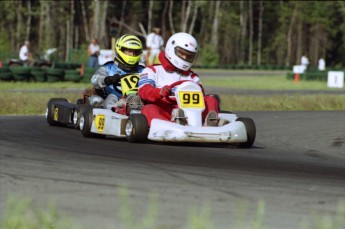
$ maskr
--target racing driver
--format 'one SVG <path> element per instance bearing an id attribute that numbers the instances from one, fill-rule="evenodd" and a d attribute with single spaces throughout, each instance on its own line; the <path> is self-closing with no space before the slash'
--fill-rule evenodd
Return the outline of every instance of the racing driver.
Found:
<path id="1" fill-rule="evenodd" d="M 201 86 L 201 81 L 197 74 L 190 70 L 195 58 L 198 50 L 197 41 L 192 35 L 184 32 L 180 32 L 171 36 L 166 43 L 165 51 L 160 52 L 159 57 L 158 57 L 161 64 L 146 67 L 141 73 L 138 85 L 139 88 L 138 93 L 145 104 L 141 111 L 147 118 L 149 127 L 153 118 L 156 118 L 169 121 L 174 121 L 182 125 L 187 125 L 187 121 L 182 109 L 177 108 L 176 101 L 172 101 L 167 98 L 174 90 L 170 85 L 178 81 L 187 80 L 193 81 L 197 83 Z M 218 122 L 218 101 L 215 97 L 204 95 L 205 109 L 202 114 L 202 118 L 205 126 L 217 126 Z"/>
<path id="2" fill-rule="evenodd" d="M 122 97 L 122 92 L 119 80 L 121 76 L 131 73 L 140 73 L 145 67 L 139 64 L 139 62 L 143 48 L 142 43 L 137 36 L 125 34 L 118 39 L 115 45 L 115 56 L 114 61 L 110 61 L 99 67 L 92 77 L 91 82 L 96 90 L 97 94 L 90 97 L 90 104 L 94 106 L 101 105 L 107 109 L 112 109 L 118 105 L 118 103 Z"/>

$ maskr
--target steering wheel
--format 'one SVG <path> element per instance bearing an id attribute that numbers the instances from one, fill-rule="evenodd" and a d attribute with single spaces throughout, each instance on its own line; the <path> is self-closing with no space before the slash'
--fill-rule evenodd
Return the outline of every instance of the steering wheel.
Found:
<path id="1" fill-rule="evenodd" d="M 194 81 L 190 80 L 181 80 L 176 82 L 175 82 L 170 85 L 168 85 L 172 88 L 176 87 L 176 86 L 180 85 L 185 82 L 192 82 L 196 83 Z M 172 96 L 166 96 L 165 99 L 170 102 L 172 103 L 176 103 L 175 95 L 170 95 Z"/>
<path id="2" fill-rule="evenodd" d="M 182 80 L 175 82 L 170 85 L 168 85 L 172 88 L 181 84 L 185 82 L 192 81 L 190 82 L 194 82 L 195 81 L 187 80 Z"/>
<path id="3" fill-rule="evenodd" d="M 121 90 L 117 87 L 120 86 L 120 82 L 122 78 L 127 77 L 127 76 L 135 74 L 136 73 L 126 73 L 128 74 L 119 75 L 119 77 L 117 77 L 115 81 L 114 81 L 112 85 L 113 85 L 114 90 L 121 94 L 122 94 L 122 88 Z"/>

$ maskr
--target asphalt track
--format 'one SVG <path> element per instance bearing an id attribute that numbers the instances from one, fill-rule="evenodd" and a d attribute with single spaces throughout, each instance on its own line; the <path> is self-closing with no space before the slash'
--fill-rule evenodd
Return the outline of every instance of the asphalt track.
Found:
<path id="1" fill-rule="evenodd" d="M 35 206 L 46 207 L 51 200 L 56 201 L 59 213 L 88 228 L 130 228 L 123 226 L 130 223 L 141 225 L 143 216 L 146 220 L 150 203 L 156 203 L 156 228 L 186 228 L 192 215 L 193 209 L 202 216 L 203 224 L 212 222 L 213 228 L 240 228 L 236 221 L 242 216 L 243 228 L 253 228 L 250 223 L 255 219 L 259 201 L 264 201 L 264 228 L 300 228 L 301 222 L 308 221 L 311 228 L 315 228 L 315 216 L 327 216 L 335 217 L 341 200 L 345 200 L 345 111 L 299 112 L 234 112 L 239 115 L 253 118 L 257 126 L 257 137 L 253 149 L 238 149 L 227 145 L 193 144 L 159 144 L 150 142 L 143 144 L 131 144 L 123 140 L 114 138 L 100 139 L 86 139 L 75 129 L 49 126 L 43 116 L 0 116 L 0 215 L 4 216 L 5 203 L 8 195 L 31 197 Z M 123 220 L 120 209 L 124 210 L 123 202 L 126 198 L 122 194 L 121 190 L 128 191 L 129 206 L 133 214 L 133 220 Z"/>

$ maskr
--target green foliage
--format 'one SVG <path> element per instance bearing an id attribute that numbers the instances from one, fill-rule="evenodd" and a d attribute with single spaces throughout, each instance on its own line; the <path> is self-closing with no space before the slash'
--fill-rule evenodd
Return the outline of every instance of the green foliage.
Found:
<path id="1" fill-rule="evenodd" d="M 212 216 L 212 209 L 209 203 L 204 203 L 204 204 L 201 208 L 197 208 L 195 207 L 191 209 L 189 213 L 188 224 L 187 228 L 194 229 L 211 229 L 215 228 L 213 223 Z"/>
<path id="2" fill-rule="evenodd" d="M 68 57 L 69 62 L 78 63 L 83 63 L 86 67 L 88 60 L 87 45 L 85 44 L 80 48 L 82 49 L 71 49 L 70 52 L 69 59 Z"/>
<path id="3" fill-rule="evenodd" d="M 232 3 L 228 2 L 222 2 L 222 9 L 226 10 L 227 13 L 221 12 L 221 19 L 219 29 L 219 45 L 218 49 L 219 57 L 219 63 L 229 63 L 238 64 L 242 61 L 239 57 L 237 53 L 238 44 L 240 43 L 240 38 L 241 28 L 239 23 L 240 19 L 239 13 L 238 11 L 238 7 L 234 7 L 234 4 L 239 4 L 239 2 Z"/>
<path id="4" fill-rule="evenodd" d="M 202 48 L 199 54 L 200 61 L 202 65 L 209 66 L 214 66 L 219 64 L 219 55 L 215 49 L 215 47 L 211 45 L 206 45 L 206 46 Z"/>
<path id="5" fill-rule="evenodd" d="M 2 17 L 2 21 L 1 19 L 0 23 L 3 24 L 11 22 L 14 22 L 16 17 L 16 9 L 17 5 L 15 3 L 14 5 L 12 1 L 0 1 L 0 14 Z"/>
<path id="6" fill-rule="evenodd" d="M 151 195 L 148 205 L 146 213 L 147 214 L 143 216 L 141 220 L 136 220 L 134 215 L 135 213 L 132 207 L 131 206 L 130 195 L 129 197 L 128 189 L 124 186 L 118 187 L 118 191 L 120 199 L 120 204 L 118 214 L 122 222 L 125 226 L 125 228 L 138 229 L 142 228 L 145 229 L 149 229 L 156 228 L 156 224 L 158 213 L 157 199 L 157 195 Z"/>
<path id="7" fill-rule="evenodd" d="M 0 14 L 2 18 L 1 17 L 0 24 L 0 60 L 2 60 L 3 61 L 11 56 L 14 56 L 10 53 L 11 49 L 10 36 L 9 37 L 10 31 L 5 27 L 10 27 L 14 25 L 15 17 L 16 16 L 15 11 L 15 4 L 14 4 L 10 1 L 0 1 Z"/>
<path id="8" fill-rule="evenodd" d="M 300 226 L 301 229 L 343 229 L 345 225 L 345 200 L 340 200 L 338 203 L 337 209 L 336 211 L 336 215 L 333 217 L 329 215 L 325 214 L 321 216 L 316 212 L 313 213 L 313 220 L 312 222 L 308 222 L 308 221 L 304 219 L 301 223 Z"/>
<path id="9" fill-rule="evenodd" d="M 34 209 L 31 198 L 20 198 L 12 196 L 7 197 L 7 204 L 6 215 L 0 220 L 0 229 L 48 229 L 52 228 L 59 229 L 79 229 L 84 228 L 74 223 L 69 219 L 60 216 L 57 210 L 57 205 L 53 202 L 49 204 L 47 209 Z M 156 225 L 158 214 L 157 195 L 152 194 L 148 204 L 146 214 L 139 221 L 131 205 L 130 196 L 126 187 L 123 186 L 118 188 L 119 194 L 120 204 L 118 207 L 118 214 L 124 227 L 130 229 L 148 229 L 161 228 Z M 214 227 L 211 204 L 205 202 L 202 207 L 198 206 L 190 208 L 187 218 L 188 220 L 186 228 L 195 229 L 213 229 Z M 246 224 L 254 229 L 263 229 L 263 224 L 265 203 L 262 201 L 258 201 L 257 212 L 253 220 L 248 220 L 246 209 L 247 202 L 241 201 L 237 208 L 238 209 L 245 209 L 245 211 L 239 211 L 242 216 L 237 218 L 237 223 L 235 228 L 242 228 Z"/>
<path id="10" fill-rule="evenodd" d="M 13 58 L 17 58 L 18 56 L 18 54 L 13 52 L 9 49 L 10 45 L 10 40 L 9 42 L 8 35 L 4 33 L 2 33 L 0 31 L 0 60 L 3 62 L 7 61 L 9 59 Z"/>
<path id="11" fill-rule="evenodd" d="M 108 29 L 111 17 L 115 17 L 120 21 L 121 14 L 124 13 L 124 25 L 120 33 L 142 32 L 139 23 L 147 30 L 148 24 L 149 1 L 145 0 L 133 1 L 89 1 L 61 1 L 30 0 L 22 1 L 0 1 L 0 13 L 3 17 L 0 23 L 0 53 L 9 50 L 17 56 L 18 49 L 29 30 L 29 38 L 32 43 L 32 48 L 36 50 L 43 50 L 56 46 L 59 50 L 59 58 L 65 59 L 67 49 L 84 49 L 83 44 L 88 36 L 94 32 L 92 28 L 95 21 L 95 5 L 100 4 L 101 8 L 107 3 L 106 13 L 102 8 L 101 12 L 107 15 L 104 25 L 98 25 L 100 29 L 105 28 L 105 35 L 101 32 L 99 39 L 108 43 L 110 35 Z M 334 66 L 345 62 L 345 32 L 345 20 L 345 5 L 343 1 L 293 1 L 262 1 L 264 9 L 263 14 L 262 49 L 261 58 L 261 64 L 285 65 L 287 54 L 289 50 L 291 65 L 298 62 L 300 52 L 308 52 L 311 62 L 315 64 L 320 56 L 326 57 L 326 61 L 328 65 Z M 202 61 L 212 65 L 222 64 L 223 65 L 248 63 L 249 55 L 248 51 L 249 45 L 249 1 L 220 1 L 218 36 L 218 47 L 206 47 L 215 45 L 209 43 L 213 30 L 213 23 L 216 5 L 214 1 L 191 1 L 190 6 L 186 1 L 153 1 L 151 26 L 160 26 L 166 42 L 171 32 L 170 23 L 167 14 L 169 10 L 170 2 L 173 2 L 172 15 L 173 24 L 176 32 L 182 31 L 181 25 L 186 22 L 188 32 L 194 13 L 194 7 L 198 5 L 194 29 L 191 33 L 197 38 L 201 49 L 205 49 Z M 258 51 L 259 36 L 258 29 L 259 1 L 252 1 L 253 11 L 253 26 L 254 30 L 252 59 L 254 64 Z M 289 28 L 292 29 L 291 48 L 287 50 L 287 39 Z M 30 28 L 26 28 L 26 23 L 31 15 Z M 82 2 L 85 7 L 85 18 L 82 12 L 81 7 Z M 292 16 L 296 15 L 295 22 L 291 23 Z M 245 27 L 246 35 L 242 38 L 242 33 Z M 243 58 L 240 50 L 246 50 Z M 30 2 L 31 10 L 27 7 Z"/>
<path id="12" fill-rule="evenodd" d="M 0 222 L 0 229 L 49 229 L 53 228 L 58 229 L 77 229 L 81 227 L 71 223 L 69 219 L 63 218 L 58 214 L 55 203 L 50 203 L 47 209 L 42 209 L 38 210 L 34 209 L 31 199 L 27 198 L 18 198 L 14 196 L 9 196 L 7 200 L 7 209 L 5 217 Z"/>
<path id="13" fill-rule="evenodd" d="M 46 208 L 35 208 L 30 198 L 24 198 L 10 195 L 7 199 L 6 213 L 0 218 L 0 229 L 81 229 L 85 229 L 68 218 L 60 216 L 55 203 L 51 201 Z M 152 194 L 148 204 L 146 215 L 140 220 L 133 214 L 135 213 L 131 207 L 129 192 L 126 187 L 121 187 L 117 190 L 119 191 L 120 205 L 117 210 L 125 228 L 130 229 L 148 229 L 161 228 L 156 225 L 158 213 L 157 195 Z M 319 229 L 342 229 L 345 225 L 345 200 L 340 200 L 333 216 L 314 211 L 312 221 L 304 219 L 300 224 L 300 229 L 308 229 L 312 228 Z M 229 229 L 234 228 L 238 229 L 241 228 L 264 229 L 265 207 L 265 201 L 259 200 L 257 204 L 256 213 L 253 217 L 249 217 L 248 210 L 248 201 L 242 200 L 236 200 L 236 216 L 235 221 Z M 189 210 L 187 229 L 214 229 L 214 225 L 212 213 L 212 209 L 210 204 L 205 204 L 201 207 L 193 207 Z"/>

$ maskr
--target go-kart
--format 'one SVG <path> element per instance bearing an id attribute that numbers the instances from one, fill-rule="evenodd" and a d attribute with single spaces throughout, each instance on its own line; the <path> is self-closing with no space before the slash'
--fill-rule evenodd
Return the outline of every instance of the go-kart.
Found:
<path id="1" fill-rule="evenodd" d="M 34 56 L 33 60 L 29 61 L 29 66 L 33 66 L 45 68 L 45 67 L 49 67 L 53 66 L 51 59 L 52 54 L 54 54 L 57 50 L 57 48 L 51 48 L 46 50 L 42 53 L 35 53 Z M 8 66 L 14 67 L 17 66 L 24 66 L 26 63 L 19 59 L 15 59 L 13 58 L 8 61 Z"/>
<path id="2" fill-rule="evenodd" d="M 123 96 L 121 100 L 121 106 L 112 109 L 105 109 L 100 105 L 91 105 L 89 101 L 92 96 L 92 93 L 86 92 L 83 93 L 83 99 L 78 99 L 76 104 L 70 103 L 66 98 L 53 98 L 48 101 L 46 111 L 46 118 L 49 125 L 54 126 L 71 126 L 81 130 L 81 133 L 86 137 L 103 137 L 107 135 L 121 137 L 126 137 L 125 130 L 126 122 L 129 114 L 136 113 L 140 113 L 143 103 L 137 95 L 137 83 L 139 79 L 139 74 L 128 74 L 123 76 L 119 79 L 122 90 Z"/>
<path id="3" fill-rule="evenodd" d="M 248 148 L 252 146 L 255 140 L 256 134 L 256 127 L 254 122 L 251 118 L 238 117 L 234 114 L 230 112 L 219 112 L 218 117 L 218 126 L 203 126 L 202 113 L 205 108 L 204 97 L 201 87 L 196 83 L 192 81 L 180 81 L 170 85 L 174 92 L 174 96 L 170 96 L 168 99 L 175 100 L 179 108 L 183 110 L 187 121 L 187 125 L 183 125 L 170 121 L 157 119 L 153 119 L 149 128 L 147 125 L 146 115 L 142 114 L 130 114 L 126 124 L 126 131 L 127 139 L 131 142 L 135 142 L 142 141 L 147 138 L 148 140 L 160 142 L 189 142 L 212 143 L 226 143 L 233 144 L 241 148 Z"/>

